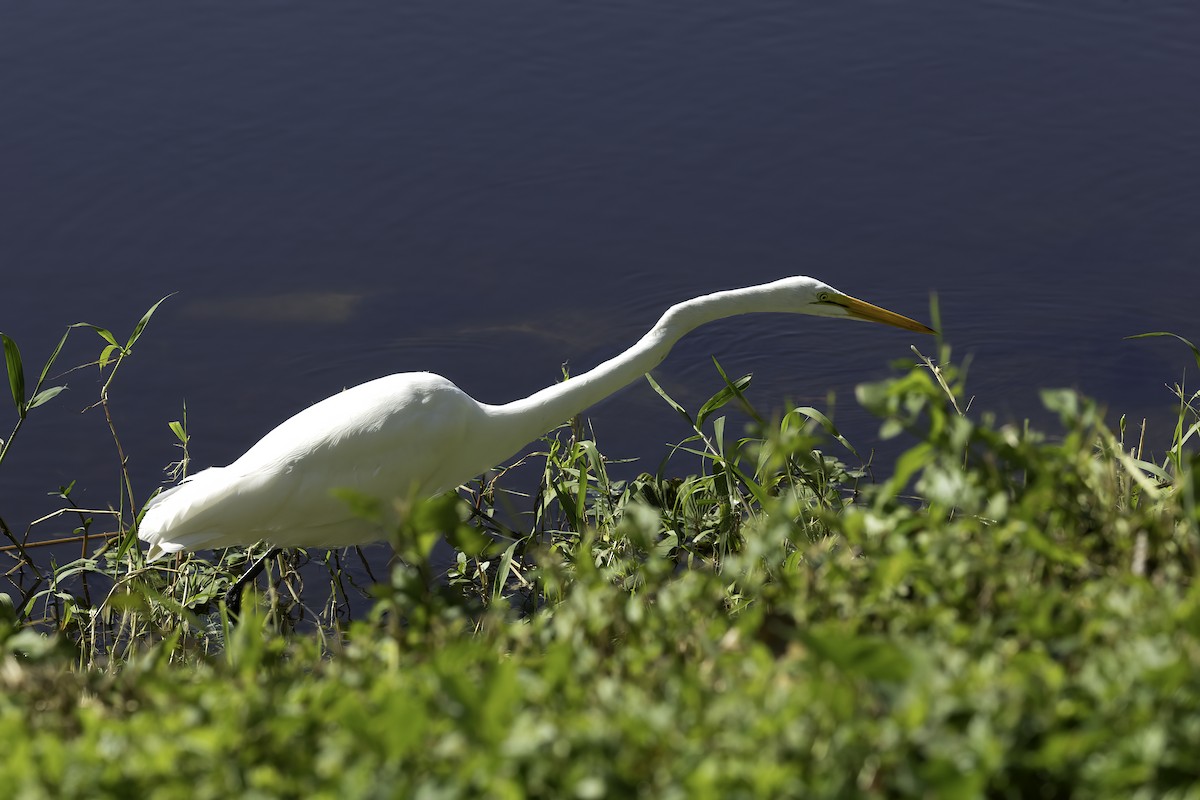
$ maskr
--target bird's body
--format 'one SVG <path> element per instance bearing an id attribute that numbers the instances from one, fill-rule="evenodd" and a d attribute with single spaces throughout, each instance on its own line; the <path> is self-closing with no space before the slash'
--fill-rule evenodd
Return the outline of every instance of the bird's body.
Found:
<path id="1" fill-rule="evenodd" d="M 481 428 L 483 407 L 443 377 L 427 373 L 403 373 L 380 378 L 327 398 L 283 422 L 229 466 L 209 468 L 152 499 L 139 535 L 152 544 L 151 554 L 222 547 L 261 540 L 284 541 L 290 546 L 341 546 L 378 539 L 379 531 L 329 494 L 331 488 L 341 487 L 372 497 L 430 495 L 468 480 L 478 471 L 462 457 L 463 445 Z"/>
<path id="2" fill-rule="evenodd" d="M 310 406 L 278 426 L 229 466 L 206 469 L 151 499 L 139 526 L 139 537 L 150 544 L 149 558 L 180 551 L 246 545 L 262 539 L 279 546 L 336 547 L 382 539 L 387 532 L 361 518 L 331 490 L 342 488 L 380 499 L 429 495 L 452 489 L 516 453 L 523 446 L 657 366 L 681 336 L 705 322 L 737 314 L 766 311 L 864 319 L 929 333 L 929 329 L 917 322 L 847 296 L 814 279 L 797 277 L 758 286 L 711 294 L 673 306 L 645 336 L 625 352 L 587 372 L 510 404 L 489 405 L 476 401 L 444 377 L 424 372 L 395 374 L 364 383 Z"/>

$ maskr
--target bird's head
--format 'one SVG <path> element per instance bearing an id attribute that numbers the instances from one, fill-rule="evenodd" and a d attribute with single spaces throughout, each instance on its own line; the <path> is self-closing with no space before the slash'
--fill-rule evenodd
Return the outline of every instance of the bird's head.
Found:
<path id="1" fill-rule="evenodd" d="M 804 276 L 798 276 L 778 281 L 790 296 L 789 300 L 792 310 L 815 316 L 861 320 L 880 323 L 920 333 L 936 333 L 931 328 L 914 320 L 846 294 L 817 279 Z"/>

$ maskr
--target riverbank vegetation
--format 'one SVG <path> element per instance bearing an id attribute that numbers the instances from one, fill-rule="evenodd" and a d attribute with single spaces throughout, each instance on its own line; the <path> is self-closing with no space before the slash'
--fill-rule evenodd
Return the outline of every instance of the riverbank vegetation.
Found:
<path id="1" fill-rule="evenodd" d="M 1177 385 L 1178 421 L 1172 436 L 1151 443 L 1122 419 L 1109 425 L 1095 403 L 1068 390 L 1046 390 L 1041 397 L 1060 423 L 1047 433 L 968 412 L 964 379 L 941 344 L 937 360 L 918 357 L 885 382 L 859 386 L 857 400 L 880 418 L 883 437 L 903 437 L 908 449 L 876 481 L 821 411 L 800 407 L 772 417 L 753 408 L 746 378 L 717 377 L 721 391 L 696 411 L 672 403 L 696 433 L 679 447 L 696 467 L 688 476 L 662 470 L 621 482 L 579 425 L 554 432 L 530 461 L 546 465 L 529 514 L 506 516 L 505 473 L 488 476 L 459 494 L 413 504 L 392 541 L 399 558 L 378 578 L 365 612 L 350 620 L 349 554 L 285 555 L 234 626 L 218 600 L 249 554 L 236 550 L 147 566 L 135 541 L 132 495 L 113 501 L 119 536 L 89 542 L 79 560 L 49 568 L 6 525 L 8 585 L 0 598 L 0 784 L 17 797 L 769 797 L 1200 797 L 1200 534 L 1197 395 Z M 18 422 L 53 397 L 45 368 L 29 392 L 16 344 L 3 340 Z M 101 328 L 105 404 L 113 375 L 146 327 L 149 313 L 124 342 Z M 457 547 L 458 559 L 447 575 L 431 566 L 432 547 L 443 536 Z M 375 498 L 346 498 L 370 516 Z M 173 423 L 186 457 L 187 429 Z"/>

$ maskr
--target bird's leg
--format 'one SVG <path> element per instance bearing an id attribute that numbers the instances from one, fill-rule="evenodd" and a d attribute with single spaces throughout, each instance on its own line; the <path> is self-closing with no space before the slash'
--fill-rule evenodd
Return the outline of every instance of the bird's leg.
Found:
<path id="1" fill-rule="evenodd" d="M 280 547 L 272 547 L 258 559 L 237 579 L 227 592 L 225 597 L 226 607 L 230 618 L 236 620 L 240 614 L 243 591 L 246 585 L 255 580 L 265 567 L 267 561 L 282 552 Z"/>

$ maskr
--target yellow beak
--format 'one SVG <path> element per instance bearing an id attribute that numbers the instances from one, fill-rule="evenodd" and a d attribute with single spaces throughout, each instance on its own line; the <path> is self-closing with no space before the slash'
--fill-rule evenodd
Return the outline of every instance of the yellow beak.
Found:
<path id="1" fill-rule="evenodd" d="M 857 319 L 885 324 L 907 330 L 922 333 L 932 334 L 936 332 L 925 325 L 907 317 L 847 295 L 841 295 L 830 298 L 828 302 L 834 303 L 846 309 L 850 317 Z"/>

